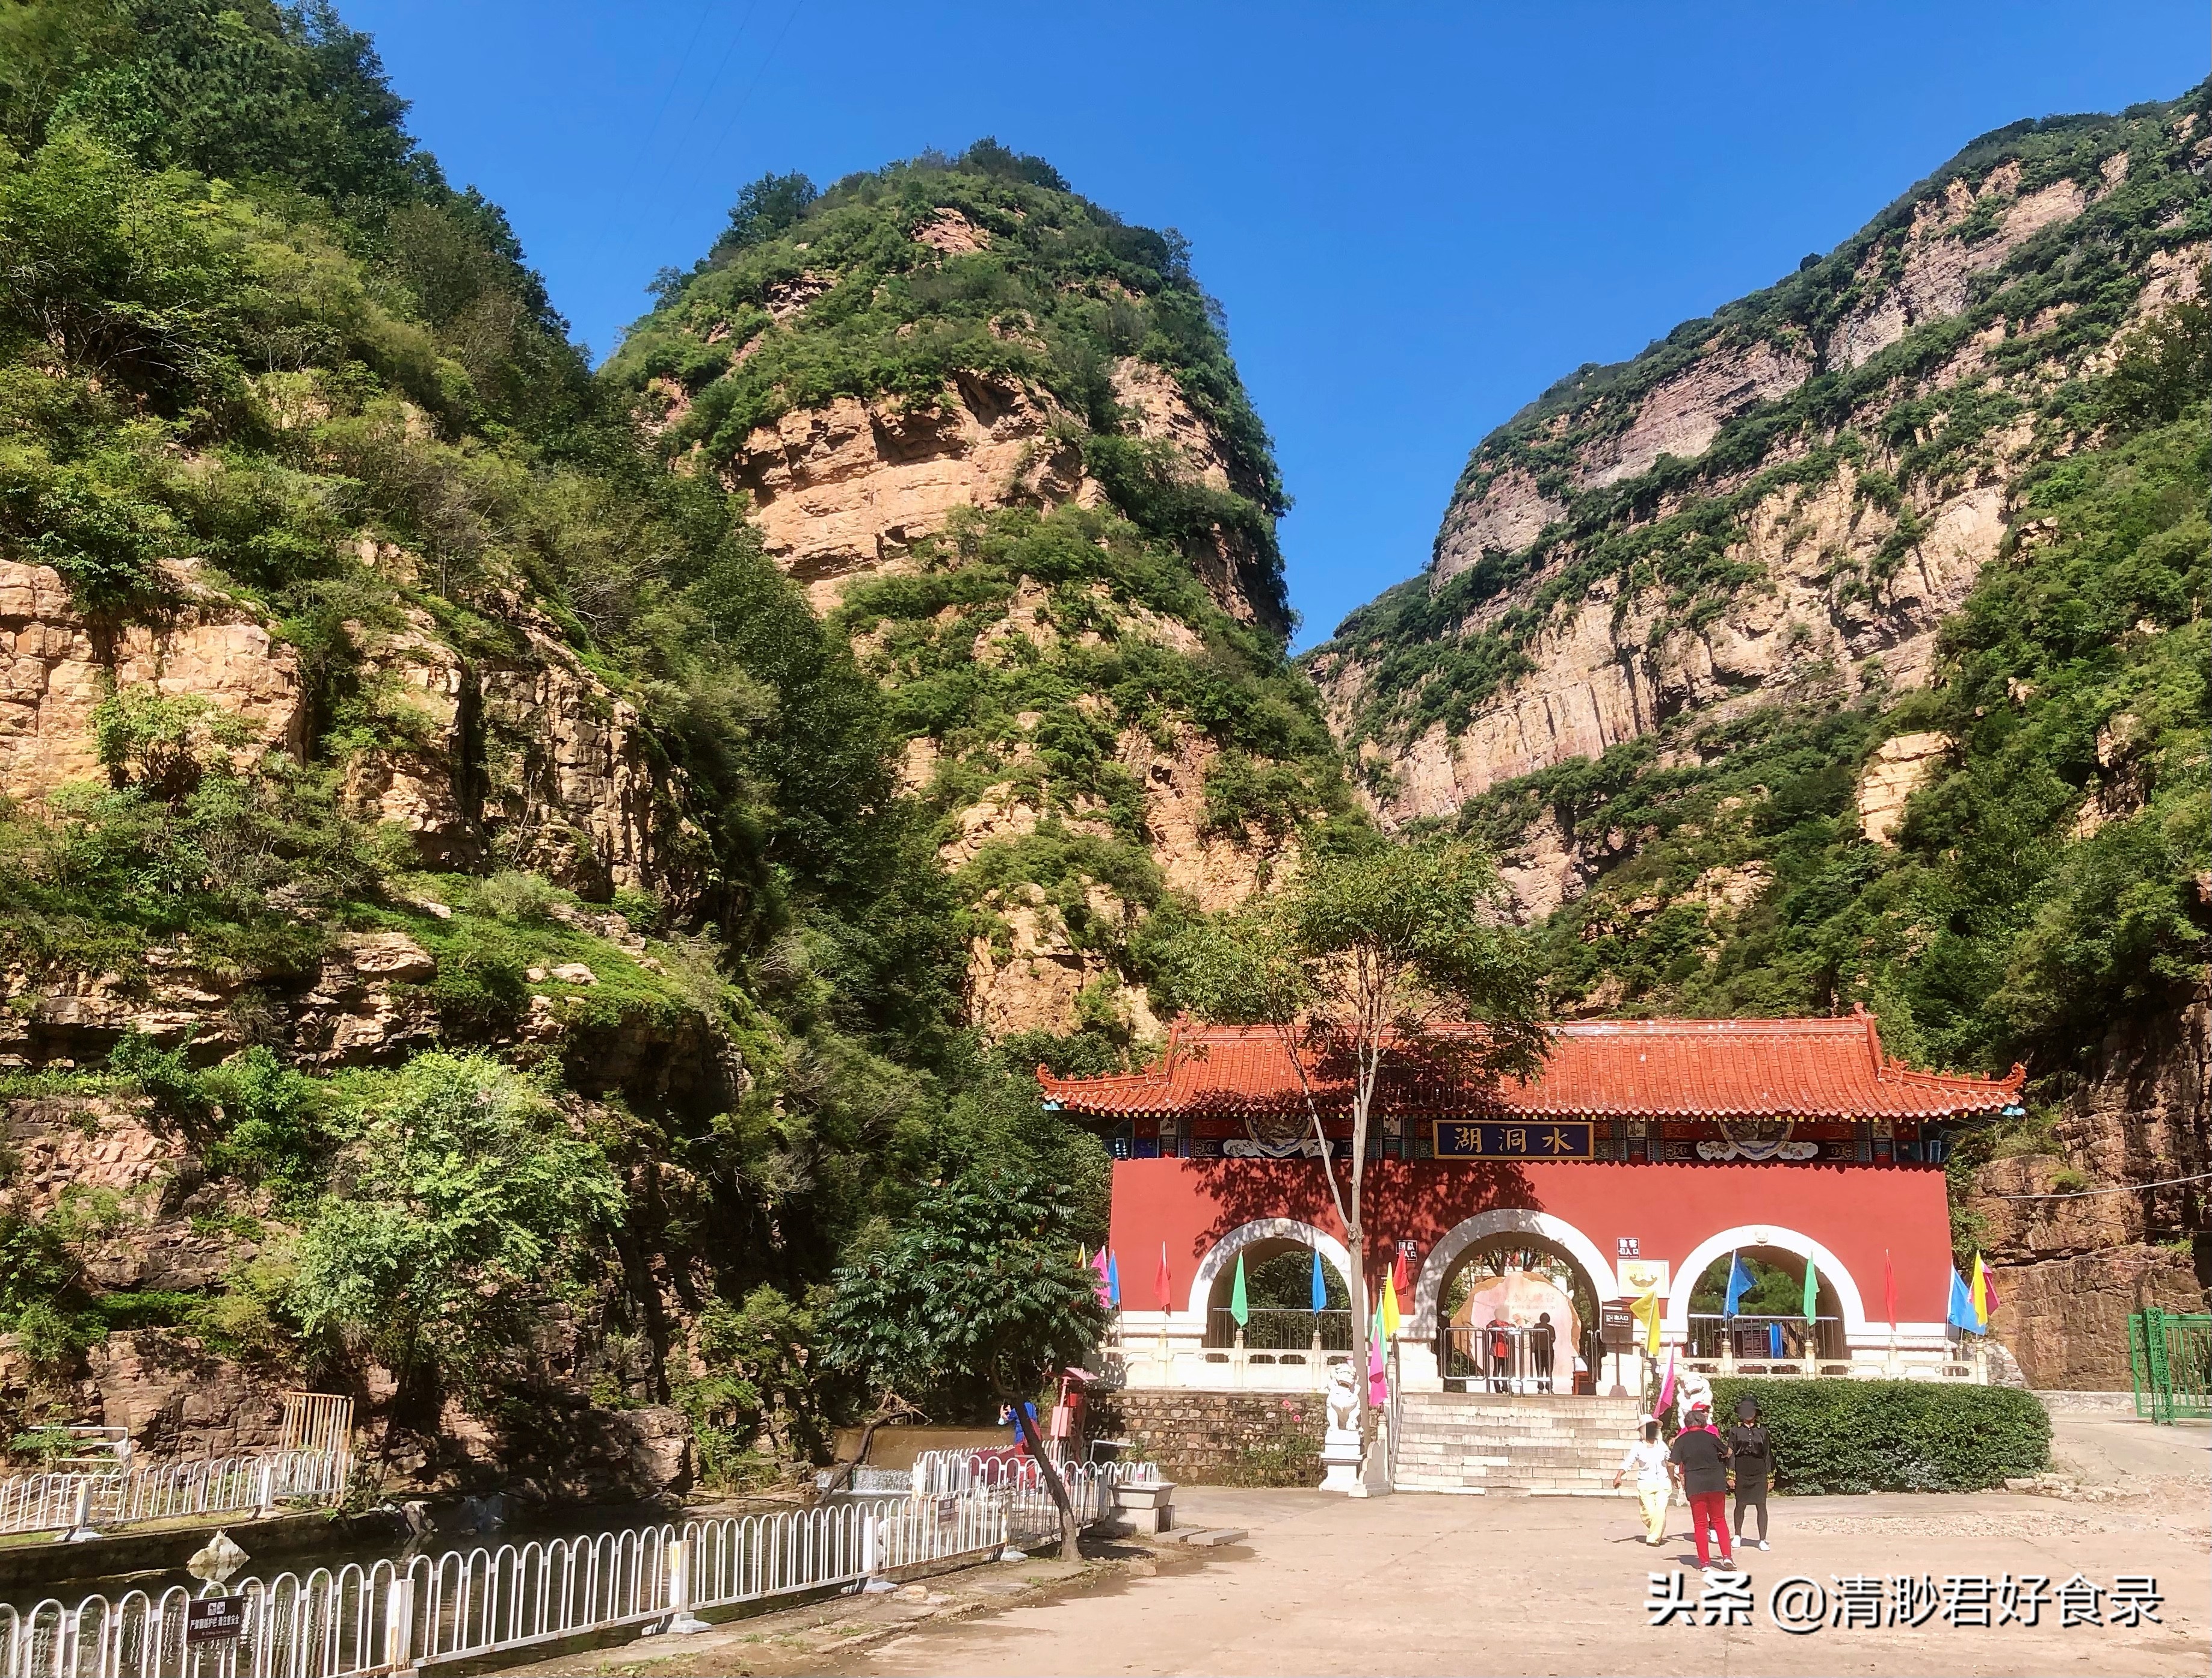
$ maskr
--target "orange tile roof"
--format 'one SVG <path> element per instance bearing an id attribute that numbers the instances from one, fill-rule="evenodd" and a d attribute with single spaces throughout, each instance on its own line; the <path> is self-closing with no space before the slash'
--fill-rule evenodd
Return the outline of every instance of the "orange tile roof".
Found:
<path id="1" fill-rule="evenodd" d="M 1434 1061 L 1387 1070 L 1374 1112 L 1420 1117 L 1492 1112 L 1509 1116 L 1930 1119 L 1996 1111 L 2016 1103 L 2026 1078 L 2022 1067 L 1997 1079 L 1914 1071 L 1884 1055 L 1874 1018 L 1857 1012 L 1838 1018 L 1586 1021 L 1553 1026 L 1547 1061 L 1534 1079 L 1484 1085 Z M 1038 1068 L 1045 1098 L 1069 1113 L 1103 1117 L 1181 1116 L 1238 1119 L 1303 1110 L 1297 1079 L 1285 1048 L 1272 1029 L 1177 1025 L 1159 1065 L 1141 1073 L 1091 1079 L 1058 1079 Z M 1343 1067 L 1309 1062 L 1325 1116 L 1348 1113 L 1351 1085 Z"/>

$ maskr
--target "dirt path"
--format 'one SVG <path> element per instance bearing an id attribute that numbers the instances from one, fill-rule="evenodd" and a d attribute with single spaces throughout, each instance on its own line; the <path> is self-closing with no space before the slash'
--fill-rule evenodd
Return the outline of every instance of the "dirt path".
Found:
<path id="1" fill-rule="evenodd" d="M 544 1673 L 771 1674 L 1778 1673 L 2202 1675 L 2212 1665 L 2212 1493 L 2204 1430 L 2087 1435 L 2072 1455 L 2118 1462 L 2094 1503 L 2008 1494 L 1775 1499 L 1771 1551 L 1745 1554 L 1753 1608 L 1750 1626 L 1650 1624 L 1649 1574 L 1682 1578 L 1692 1602 L 1701 1591 L 1680 1511 L 1661 1549 L 1642 1547 L 1632 1504 L 1606 1499 L 1413 1496 L 1356 1501 L 1313 1493 L 1187 1488 L 1177 1499 L 1182 1521 L 1249 1527 L 1248 1544 L 1206 1553 L 1109 1545 L 1081 1569 L 1036 1562 L 972 1569 L 932 1582 L 920 1601 L 848 1598 L 726 1626 L 662 1651 L 648 1644 L 537 1668 Z M 1921 1626 L 1785 1632 L 1771 1621 L 1769 1593 L 1785 1576 L 1806 1576 L 1832 1595 L 1838 1577 L 2000 1576 L 2042 1576 L 2052 1592 L 2078 1572 L 2108 1590 L 2119 1573 L 2154 1575 L 2163 1596 L 2159 1624 L 2062 1627 L 2055 1604 L 2039 1609 L 2038 1626 L 1951 1625 L 1941 1607 Z"/>

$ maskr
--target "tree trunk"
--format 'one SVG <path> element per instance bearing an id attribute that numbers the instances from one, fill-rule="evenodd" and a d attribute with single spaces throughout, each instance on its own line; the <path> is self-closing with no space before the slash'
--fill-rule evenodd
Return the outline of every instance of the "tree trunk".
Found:
<path id="1" fill-rule="evenodd" d="M 1079 1527 L 1065 1484 L 1050 1459 L 1024 1401 L 1018 1397 L 1012 1401 L 1018 1427 L 1038 1467 L 1047 1489 L 1059 1511 L 1061 1523 L 1061 1560 L 1079 1563 Z"/>
<path id="2" fill-rule="evenodd" d="M 1370 1382 L 1368 1339 L 1369 1316 L 1364 1280 L 1363 1229 L 1355 1213 L 1347 1231 L 1352 1274 L 1349 1279 L 1352 1310 L 1352 1344 L 1355 1390 L 1358 1401 L 1357 1423 L 1364 1449 L 1366 1415 L 1370 1406 Z"/>

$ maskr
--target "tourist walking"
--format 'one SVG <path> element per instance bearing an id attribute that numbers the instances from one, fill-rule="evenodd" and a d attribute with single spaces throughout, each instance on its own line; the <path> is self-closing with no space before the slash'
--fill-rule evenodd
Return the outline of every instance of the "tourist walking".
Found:
<path id="1" fill-rule="evenodd" d="M 1613 1485 L 1617 1490 L 1626 1474 L 1633 1470 L 1637 1475 L 1636 1488 L 1647 1534 L 1644 1543 L 1655 1547 L 1662 1544 L 1675 1469 L 1668 1447 L 1660 1440 L 1660 1424 L 1656 1417 L 1647 1417 L 1644 1424 L 1642 1441 L 1631 1444 L 1613 1477 Z"/>
<path id="2" fill-rule="evenodd" d="M 1688 1502 L 1699 1566 L 1709 1570 L 1716 1565 L 1709 1552 L 1708 1530 L 1717 1541 L 1719 1566 L 1732 1570 L 1734 1562 L 1725 1506 L 1729 1474 L 1729 1445 L 1711 1426 L 1708 1406 L 1698 1404 L 1690 1410 L 1686 1426 L 1676 1437 L 1670 1449 L 1671 1458 L 1680 1471 Z"/>
<path id="3" fill-rule="evenodd" d="M 1757 1511 L 1756 1548 L 1769 1551 L 1766 1495 L 1775 1466 L 1767 1430 L 1759 1423 L 1757 1401 L 1747 1395 L 1737 1401 L 1737 1421 L 1728 1435 L 1735 1488 L 1733 1525 L 1736 1539 L 1743 1539 L 1747 1511 Z"/>

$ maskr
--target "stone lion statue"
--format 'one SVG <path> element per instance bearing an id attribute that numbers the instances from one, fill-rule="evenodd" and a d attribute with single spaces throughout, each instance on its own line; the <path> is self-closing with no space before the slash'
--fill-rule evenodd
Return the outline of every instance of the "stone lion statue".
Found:
<path id="1" fill-rule="evenodd" d="M 1347 1433 L 1356 1432 L 1358 1426 L 1358 1399 L 1353 1374 L 1349 1363 L 1340 1363 L 1332 1368 L 1327 1395 L 1328 1425 L 1331 1431 Z"/>

